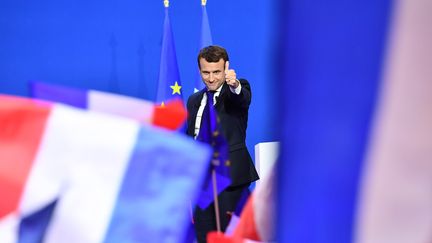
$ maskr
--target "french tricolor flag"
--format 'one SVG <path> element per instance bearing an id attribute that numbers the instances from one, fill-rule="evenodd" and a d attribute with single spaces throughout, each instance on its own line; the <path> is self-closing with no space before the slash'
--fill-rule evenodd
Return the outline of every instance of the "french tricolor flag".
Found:
<path id="1" fill-rule="evenodd" d="M 207 168 L 210 150 L 207 146 L 195 142 L 191 139 L 181 135 L 141 124 L 134 120 L 102 113 L 82 110 L 63 105 L 10 96 L 0 95 L 0 242 L 175 242 L 183 242 L 189 223 L 189 207 L 191 199 L 196 199 Z"/>
<path id="2" fill-rule="evenodd" d="M 76 107 L 93 111 L 103 112 L 130 118 L 145 124 L 149 124 L 173 130 L 179 129 L 183 124 L 187 116 L 187 112 L 185 109 L 181 99 L 175 99 L 165 102 L 165 106 L 161 106 L 149 101 L 128 96 L 94 90 L 86 90 L 73 88 L 36 81 L 32 81 L 29 85 L 30 92 L 30 96 L 34 98 L 46 100 L 65 104 Z"/>
<path id="3" fill-rule="evenodd" d="M 432 4 L 431 0 L 367 1 L 317 1 L 291 0 L 282 7 L 283 45 L 279 70 L 283 70 L 280 83 L 281 111 L 282 156 L 278 168 L 278 216 L 277 222 L 278 242 L 339 243 L 417 243 L 432 242 Z"/>
<path id="4" fill-rule="evenodd" d="M 432 27 L 432 1 L 427 0 L 373 1 L 347 1 L 339 0 L 328 2 L 293 0 L 282 8 L 284 12 L 282 26 L 286 27 L 284 34 L 283 75 L 279 88 L 281 92 L 282 156 L 276 166 L 276 188 L 265 178 L 252 194 L 232 235 L 228 236 L 218 233 L 212 233 L 207 237 L 210 243 L 284 242 L 333 243 L 419 243 L 432 242 Z M 275 212 L 272 195 L 276 190 L 278 204 Z"/>

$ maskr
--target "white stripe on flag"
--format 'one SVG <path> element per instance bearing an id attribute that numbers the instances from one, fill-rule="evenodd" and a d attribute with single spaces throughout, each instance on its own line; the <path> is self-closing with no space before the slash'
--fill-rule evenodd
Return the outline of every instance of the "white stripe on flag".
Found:
<path id="1" fill-rule="evenodd" d="M 47 120 L 46 126 L 34 161 L 25 185 L 20 204 L 19 211 L 21 217 L 25 217 L 39 210 L 59 197 L 61 188 L 64 184 L 64 177 L 67 169 L 65 149 L 66 144 L 63 143 L 63 139 L 55 140 L 62 136 L 64 132 L 67 132 L 69 128 L 63 127 L 64 128 L 52 129 L 56 125 L 52 118 L 53 112 Z M 60 160 L 59 158 L 64 158 Z"/>
<path id="2" fill-rule="evenodd" d="M 11 213 L 0 219 L 0 242 L 5 243 L 12 243 L 17 242 L 18 229 L 19 223 L 19 218 L 15 213 Z"/>
<path id="3" fill-rule="evenodd" d="M 432 21 L 432 2 L 428 0 L 409 1 L 398 1 L 393 27 L 390 49 L 388 53 L 381 99 L 369 148 L 359 210 L 356 237 L 356 242 L 405 243 L 428 242 L 432 241 L 432 108 L 432 78 L 432 29 L 430 25 Z"/>
<path id="4" fill-rule="evenodd" d="M 266 241 L 271 241 L 275 240 L 276 236 L 275 230 L 276 208 L 275 199 L 276 189 L 275 185 L 276 171 L 276 166 L 277 161 L 273 161 L 268 167 L 268 171 L 266 171 L 266 175 L 261 183 L 257 187 L 253 196 L 253 201 L 254 215 L 257 232 L 261 240 Z"/>
<path id="5" fill-rule="evenodd" d="M 147 101 L 138 99 L 131 97 L 90 90 L 88 93 L 88 109 L 94 111 L 105 112 L 122 116 L 137 120 L 141 122 L 151 123 L 153 117 L 154 109 L 154 103 Z"/>
<path id="6" fill-rule="evenodd" d="M 138 123 L 122 118 L 100 113 L 91 113 L 63 106 L 57 105 L 53 110 L 49 120 L 45 136 L 37 159 L 39 164 L 54 164 L 59 162 L 57 158 L 62 158 L 64 168 L 59 168 L 60 174 L 64 174 L 66 179 L 61 186 L 64 188 L 61 199 L 57 205 L 45 238 L 45 242 L 101 242 L 104 238 L 105 232 L 108 226 L 112 209 L 114 205 L 123 174 L 132 151 L 139 128 Z M 52 175 L 53 171 L 44 171 Z M 37 175 L 41 177 L 46 175 Z"/>

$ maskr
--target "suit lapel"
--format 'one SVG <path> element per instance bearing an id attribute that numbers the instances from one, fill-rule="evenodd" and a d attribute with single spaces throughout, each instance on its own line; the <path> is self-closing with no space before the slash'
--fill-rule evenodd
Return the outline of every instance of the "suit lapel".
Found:
<path id="1" fill-rule="evenodd" d="M 215 109 L 218 110 L 221 106 L 221 105 L 225 99 L 227 94 L 227 88 L 228 88 L 226 84 L 227 83 L 224 83 L 220 92 L 219 96 L 217 97 L 217 101 L 215 105 Z"/>

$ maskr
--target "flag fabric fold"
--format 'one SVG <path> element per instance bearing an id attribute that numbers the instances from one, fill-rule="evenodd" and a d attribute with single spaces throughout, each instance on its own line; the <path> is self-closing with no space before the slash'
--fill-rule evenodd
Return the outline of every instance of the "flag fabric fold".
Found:
<path id="1" fill-rule="evenodd" d="M 185 236 L 189 221 L 189 202 L 196 199 L 200 189 L 197 182 L 203 181 L 211 152 L 207 146 L 195 142 L 185 136 L 148 126 L 142 126 L 134 120 L 108 114 L 81 110 L 64 105 L 9 96 L 0 96 L 0 179 L 0 186 L 2 197 L 0 204 L 0 242 L 7 242 L 50 242 L 141 242 L 150 240 L 154 242 L 180 242 Z"/>
<path id="2" fill-rule="evenodd" d="M 432 19 L 432 2 L 427 0 L 412 1 L 406 0 L 397 1 L 359 2 L 336 1 L 329 5 L 325 3 L 312 5 L 308 1 L 291 1 L 283 7 L 283 31 L 280 69 L 284 71 L 278 88 L 281 107 L 282 162 L 278 164 L 278 242 L 343 243 L 347 242 L 364 243 L 374 242 L 385 243 L 400 243 L 431 242 L 432 238 L 432 79 L 432 32 L 430 26 Z"/>
<path id="3" fill-rule="evenodd" d="M 44 82 L 32 81 L 30 84 L 30 93 L 31 97 L 65 104 L 80 108 L 113 114 L 134 119 L 145 124 L 149 124 L 173 130 L 176 130 L 184 124 L 187 114 L 182 101 L 174 98 L 166 102 L 165 106 L 161 107 L 154 103 L 149 101 L 127 96 L 93 90 L 84 90 L 45 83 Z"/>

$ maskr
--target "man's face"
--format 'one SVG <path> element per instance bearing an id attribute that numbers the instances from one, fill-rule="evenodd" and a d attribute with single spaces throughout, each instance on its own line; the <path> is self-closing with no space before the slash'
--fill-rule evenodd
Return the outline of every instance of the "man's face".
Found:
<path id="1" fill-rule="evenodd" d="M 222 58 L 217 62 L 207 62 L 204 58 L 200 58 L 200 72 L 202 79 L 206 86 L 208 90 L 212 90 L 214 91 L 218 89 L 225 81 L 225 62 Z"/>

